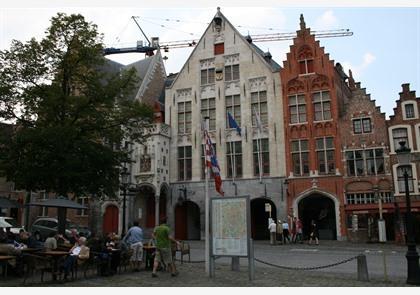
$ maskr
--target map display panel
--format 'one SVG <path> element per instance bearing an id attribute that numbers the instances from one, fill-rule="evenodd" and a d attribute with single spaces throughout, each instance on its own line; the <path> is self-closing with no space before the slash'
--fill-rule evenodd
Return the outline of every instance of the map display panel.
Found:
<path id="1" fill-rule="evenodd" d="M 247 197 L 236 197 L 234 198 L 228 198 L 212 199 L 212 243 L 212 254 L 218 256 L 248 256 L 248 244 L 247 221 Z"/>

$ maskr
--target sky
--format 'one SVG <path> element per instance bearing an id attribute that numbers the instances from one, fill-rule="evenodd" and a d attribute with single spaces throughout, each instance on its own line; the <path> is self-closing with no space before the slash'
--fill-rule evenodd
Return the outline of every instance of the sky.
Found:
<path id="1" fill-rule="evenodd" d="M 154 3 L 128 0 L 110 1 L 98 1 L 64 0 L 50 1 L 38 0 L 36 5 L 29 1 L 16 0 L 0 4 L 0 50 L 8 49 L 12 39 L 26 41 L 33 37 L 41 39 L 50 23 L 50 18 L 58 12 L 73 13 L 80 13 L 88 20 L 98 25 L 98 31 L 104 34 L 104 42 L 107 47 L 133 47 L 138 40 L 146 41 L 141 32 L 131 17 L 138 16 L 137 20 L 147 37 L 159 37 L 160 42 L 199 39 L 216 13 L 218 5 L 227 19 L 244 35 L 251 35 L 294 32 L 299 29 L 299 17 L 302 12 L 307 26 L 316 31 L 327 30 L 349 29 L 354 36 L 319 39 L 321 45 L 334 61 L 342 64 L 345 70 L 351 69 L 354 77 L 376 102 L 387 116 L 391 115 L 403 83 L 410 83 L 410 88 L 420 96 L 420 3 L 411 0 L 394 1 L 388 0 L 380 1 L 342 0 L 339 5 L 334 1 L 277 1 L 265 0 L 262 7 L 259 1 L 161 1 Z M 165 61 L 166 73 L 178 73 L 192 51 L 191 48 L 172 49 L 163 55 L 169 58 Z M 282 65 L 291 44 L 292 40 L 256 43 L 263 51 L 270 51 L 275 61 Z M 144 58 L 144 54 L 109 55 L 110 59 L 126 64 Z"/>

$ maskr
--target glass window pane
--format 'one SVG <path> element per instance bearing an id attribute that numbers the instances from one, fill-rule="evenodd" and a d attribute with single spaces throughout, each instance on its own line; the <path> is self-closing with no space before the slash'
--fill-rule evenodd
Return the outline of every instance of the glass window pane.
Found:
<path id="1" fill-rule="evenodd" d="M 315 93 L 313 95 L 313 102 L 320 102 L 321 100 L 321 93 L 319 92 Z"/>
<path id="2" fill-rule="evenodd" d="M 319 138 L 321 139 L 316 139 L 316 149 L 317 149 L 319 150 L 324 148 L 324 142 L 323 138 Z"/>
<path id="3" fill-rule="evenodd" d="M 305 104 L 306 103 L 305 100 L 305 96 L 303 95 L 298 95 L 297 98 L 298 103 L 301 104 Z"/>

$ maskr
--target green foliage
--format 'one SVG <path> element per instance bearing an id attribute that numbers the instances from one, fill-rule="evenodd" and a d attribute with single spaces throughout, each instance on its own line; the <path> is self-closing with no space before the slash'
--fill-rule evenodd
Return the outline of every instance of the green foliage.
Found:
<path id="1" fill-rule="evenodd" d="M 113 74 L 103 70 L 106 61 L 103 56 L 102 36 L 97 32 L 96 26 L 85 21 L 84 16 L 59 14 L 51 19 L 51 26 L 47 29 L 45 37 L 39 42 L 33 39 L 25 43 L 13 40 L 10 50 L 0 51 L 0 121 L 13 122 L 15 127 L 13 132 L 0 134 L 0 169 L 10 181 L 15 182 L 17 188 L 29 190 L 44 189 L 64 195 L 68 193 L 83 194 L 102 194 L 113 195 L 118 188 L 118 176 L 121 163 L 128 160 L 128 152 L 120 147 L 124 139 L 129 138 L 134 141 L 142 141 L 147 137 L 144 133 L 152 121 L 152 110 L 150 106 L 144 105 L 130 97 L 136 82 L 136 74 L 134 69 Z"/>

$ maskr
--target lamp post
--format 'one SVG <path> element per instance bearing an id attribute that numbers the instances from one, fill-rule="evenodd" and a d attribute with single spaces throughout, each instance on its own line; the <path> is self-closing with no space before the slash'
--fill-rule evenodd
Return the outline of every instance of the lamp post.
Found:
<path id="1" fill-rule="evenodd" d="M 405 189 L 406 207 L 406 214 L 407 236 L 407 245 L 408 249 L 406 254 L 407 264 L 407 284 L 420 285 L 420 275 L 419 260 L 419 256 L 416 250 L 416 245 L 415 241 L 413 224 L 411 212 L 411 204 L 409 192 L 408 172 L 405 167 L 403 171 Z M 405 141 L 401 141 L 403 142 L 399 142 L 400 148 L 396 150 L 399 165 L 411 165 L 411 149 L 405 146 Z"/>
<path id="2" fill-rule="evenodd" d="M 122 226 L 122 236 L 124 236 L 126 231 L 126 202 L 127 192 L 127 188 L 129 184 L 129 179 L 130 173 L 128 173 L 128 169 L 125 167 L 123 167 L 121 173 L 121 188 L 123 191 L 123 199 Z"/>

